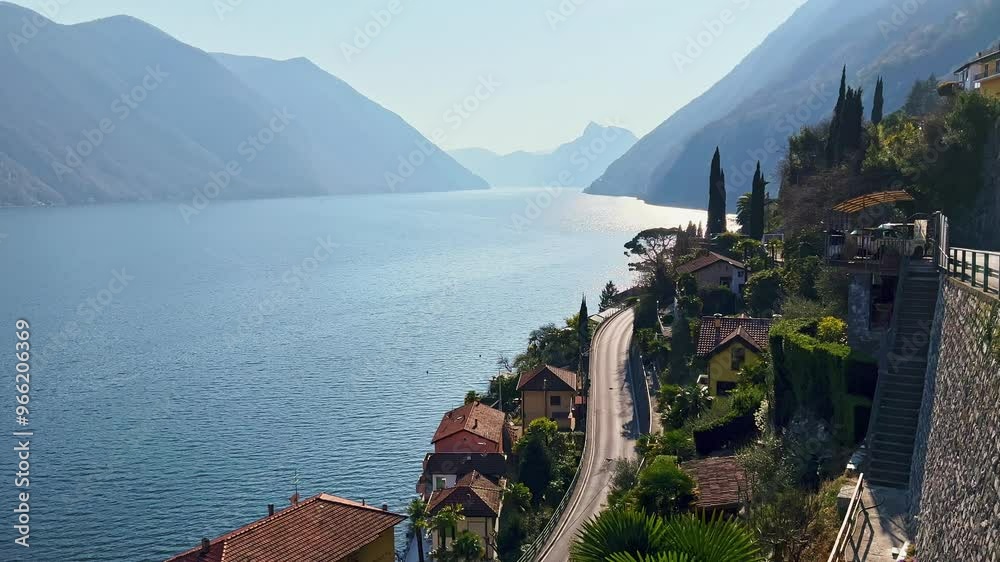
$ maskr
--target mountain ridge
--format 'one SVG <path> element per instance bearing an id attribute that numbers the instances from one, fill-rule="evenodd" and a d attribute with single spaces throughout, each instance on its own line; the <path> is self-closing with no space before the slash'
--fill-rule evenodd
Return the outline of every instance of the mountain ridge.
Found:
<path id="1" fill-rule="evenodd" d="M 582 187 L 588 185 L 603 173 L 609 164 L 621 156 L 638 140 L 631 131 L 612 125 L 604 126 L 591 121 L 584 129 L 580 136 L 548 151 L 531 152 L 520 150 L 505 154 L 499 154 L 489 150 L 476 147 L 452 150 L 448 152 L 464 166 L 477 173 L 495 186 L 520 187 L 547 185 Z"/>
<path id="2" fill-rule="evenodd" d="M 327 137 L 319 147 L 304 124 L 320 120 L 332 129 L 356 131 L 365 127 L 354 120 L 333 124 L 327 115 L 312 116 L 302 112 L 290 124 L 274 120 L 284 105 L 252 87 L 209 53 L 184 43 L 143 21 L 129 16 L 114 16 L 72 25 L 60 25 L 31 10 L 0 1 L 0 32 L 17 46 L 0 52 L 0 70 L 7 80 L 0 92 L 0 205 L 78 204 L 150 200 L 187 201 L 212 188 L 216 175 L 234 169 L 215 197 L 230 199 L 395 191 L 385 178 L 412 149 L 409 144 L 425 138 L 403 120 L 304 58 L 273 62 L 284 72 L 306 72 L 311 80 L 329 88 L 324 95 L 340 94 L 341 117 L 356 108 L 381 124 L 362 144 L 346 137 Z M 442 156 L 420 167 L 398 191 L 485 188 L 489 185 L 438 150 Z M 364 145 L 375 157 L 344 159 L 334 142 Z"/>

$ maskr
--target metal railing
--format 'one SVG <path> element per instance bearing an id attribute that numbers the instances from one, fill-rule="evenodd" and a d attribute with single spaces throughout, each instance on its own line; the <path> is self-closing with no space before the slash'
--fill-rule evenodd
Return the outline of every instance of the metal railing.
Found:
<path id="1" fill-rule="evenodd" d="M 947 269 L 949 275 L 969 284 L 974 288 L 978 288 L 987 293 L 1000 294 L 1000 253 L 962 248 L 950 248 Z"/>
<path id="2" fill-rule="evenodd" d="M 865 509 L 862 502 L 862 497 L 864 485 L 864 473 L 860 474 L 834 545 L 828 558 L 828 562 L 841 562 L 849 559 L 845 557 L 848 546 L 853 546 L 856 552 L 857 546 L 853 539 L 859 514 L 863 513 Z M 850 560 L 854 559 L 853 555 Z"/>
<path id="3" fill-rule="evenodd" d="M 522 553 L 517 562 L 535 562 L 555 530 L 561 522 L 561 517 L 575 492 L 584 463 L 587 458 L 589 440 L 585 437 L 579 463 L 573 477 L 564 494 L 549 520 L 532 543 L 522 549 Z M 615 309 L 608 309 L 613 311 L 597 329 L 591 343 L 591 347 L 603 328 L 608 325 L 609 321 L 627 308 L 619 307 Z M 590 428 L 586 427 L 584 432 L 589 432 Z M 588 419 L 588 426 L 591 424 Z"/>

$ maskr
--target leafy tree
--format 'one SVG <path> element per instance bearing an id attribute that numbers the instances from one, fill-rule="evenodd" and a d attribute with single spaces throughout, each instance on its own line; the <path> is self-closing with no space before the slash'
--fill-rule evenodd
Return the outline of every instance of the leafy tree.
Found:
<path id="1" fill-rule="evenodd" d="M 937 111 L 942 106 L 942 99 L 938 92 L 938 81 L 935 75 L 931 74 L 926 80 L 916 80 L 911 88 L 906 101 L 903 107 L 903 111 L 908 115 L 918 117 L 928 115 Z"/>
<path id="2" fill-rule="evenodd" d="M 464 400 L 464 404 L 468 404 L 480 401 L 480 396 L 475 390 L 471 390 L 466 393 Z"/>
<path id="3" fill-rule="evenodd" d="M 709 193 L 707 235 L 708 237 L 726 232 L 726 199 L 725 176 L 721 163 L 721 155 L 718 146 L 711 162 Z"/>
<path id="4" fill-rule="evenodd" d="M 703 316 L 712 316 L 716 314 L 728 315 L 732 315 L 736 313 L 737 303 L 736 296 L 729 287 L 719 286 L 702 289 L 699 292 L 699 297 L 703 304 L 702 313 Z"/>
<path id="5" fill-rule="evenodd" d="M 608 502 L 610 506 L 620 508 L 625 507 L 625 503 L 628 498 L 629 493 L 637 486 L 641 463 L 638 459 L 628 458 L 619 458 L 614 461 L 612 472 L 611 487 L 609 494 Z M 644 435 L 639 441 L 650 436 Z"/>
<path id="6" fill-rule="evenodd" d="M 680 230 L 676 228 L 654 228 L 645 230 L 639 233 L 625 245 L 625 255 L 634 259 L 628 264 L 631 270 L 641 273 L 644 278 L 644 282 L 661 302 L 671 302 L 675 296 L 674 290 L 672 270 L 674 251 Z"/>
<path id="7" fill-rule="evenodd" d="M 540 503 L 555 473 L 555 460 L 552 446 L 558 435 L 558 426 L 553 420 L 539 418 L 530 423 L 525 433 L 515 446 L 515 451 L 518 455 L 518 466 L 519 480 L 530 490 L 535 503 Z"/>
<path id="8" fill-rule="evenodd" d="M 475 533 L 466 530 L 458 533 L 453 542 L 451 548 L 451 553 L 455 562 L 473 562 L 482 560 L 485 555 L 485 550 L 482 544 L 481 538 Z"/>
<path id="9" fill-rule="evenodd" d="M 530 489 L 524 484 L 520 482 L 508 483 L 503 492 L 503 502 L 506 509 L 516 509 L 522 512 L 528 512 L 531 508 L 533 497 Z"/>
<path id="10" fill-rule="evenodd" d="M 876 82 L 871 119 L 872 124 L 877 126 L 883 120 L 884 104 L 884 84 L 881 75 Z"/>
<path id="11" fill-rule="evenodd" d="M 669 367 L 671 380 L 675 382 L 682 382 L 691 379 L 689 362 L 695 351 L 690 325 L 683 307 L 677 307 L 671 332 L 671 346 Z"/>
<path id="12" fill-rule="evenodd" d="M 665 456 L 659 456 L 640 473 L 639 481 L 634 491 L 638 508 L 648 513 L 657 514 L 663 516 L 676 515 L 685 511 L 694 499 L 694 482 L 688 474 L 678 467 L 675 457 Z"/>
<path id="13" fill-rule="evenodd" d="M 571 560 L 575 562 L 685 561 L 692 562 L 762 562 L 752 533 L 739 523 L 717 516 L 709 520 L 688 516 L 675 517 L 665 521 L 657 516 L 629 510 L 606 510 L 584 524 L 570 551 Z"/>
<path id="14" fill-rule="evenodd" d="M 424 534 L 431 525 L 431 520 L 427 510 L 427 504 L 422 498 L 414 498 L 408 506 L 407 511 L 410 528 L 417 540 L 419 561 L 424 562 L 424 549 L 423 544 Z"/>
<path id="15" fill-rule="evenodd" d="M 530 333 L 526 351 L 515 358 L 513 366 L 517 373 L 522 373 L 544 364 L 550 364 L 558 367 L 575 368 L 578 364 L 579 359 L 578 318 L 575 316 L 568 319 L 562 328 L 552 323 L 544 325 Z"/>
<path id="16" fill-rule="evenodd" d="M 766 187 L 768 183 L 764 178 L 761 168 L 761 164 L 758 160 L 757 166 L 752 185 L 752 190 L 749 200 L 747 235 L 751 238 L 758 241 L 762 240 L 765 229 Z"/>
<path id="17" fill-rule="evenodd" d="M 785 294 L 783 278 L 780 270 L 771 269 L 752 274 L 744 288 L 746 305 L 753 315 L 759 317 L 770 316 L 779 310 L 781 302 Z"/>
<path id="18" fill-rule="evenodd" d="M 677 291 L 680 296 L 693 296 L 698 294 L 698 286 L 696 278 L 691 273 L 685 273 L 678 276 L 676 283 Z"/>
<path id="19" fill-rule="evenodd" d="M 609 280 L 602 291 L 600 298 L 599 308 L 601 312 L 615 306 L 616 297 L 618 296 L 619 292 L 613 281 Z"/>

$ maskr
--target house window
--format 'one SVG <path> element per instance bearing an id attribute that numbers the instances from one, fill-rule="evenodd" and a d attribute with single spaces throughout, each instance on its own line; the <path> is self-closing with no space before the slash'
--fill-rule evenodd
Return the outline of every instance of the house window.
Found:
<path id="1" fill-rule="evenodd" d="M 554 396 L 550 396 L 549 401 L 550 399 L 550 406 L 561 406 L 561 396 L 556 395 Z"/>
<path id="2" fill-rule="evenodd" d="M 727 396 L 735 389 L 737 385 L 735 382 L 725 381 L 718 381 L 716 384 L 716 396 Z"/>
<path id="3" fill-rule="evenodd" d="M 745 360 L 745 354 L 746 350 L 742 347 L 734 347 L 731 351 L 731 368 L 734 372 L 740 370 Z"/>
<path id="4" fill-rule="evenodd" d="M 441 490 L 446 488 L 447 486 L 446 478 L 444 477 L 436 477 L 435 480 L 435 490 Z"/>
<path id="5" fill-rule="evenodd" d="M 737 270 L 737 278 L 742 279 L 744 275 L 744 272 L 741 270 Z"/>

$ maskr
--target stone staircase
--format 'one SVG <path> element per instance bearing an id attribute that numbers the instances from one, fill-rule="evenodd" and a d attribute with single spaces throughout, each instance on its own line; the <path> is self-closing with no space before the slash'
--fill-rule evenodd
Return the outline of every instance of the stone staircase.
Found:
<path id="1" fill-rule="evenodd" d="M 866 477 L 872 484 L 896 488 L 907 488 L 909 483 L 911 460 L 924 386 L 928 357 L 930 335 L 939 291 L 939 272 L 929 260 L 915 260 L 909 263 L 901 297 L 898 301 L 896 332 L 888 358 L 888 369 L 880 378 L 875 421 L 870 438 L 870 459 Z"/>

